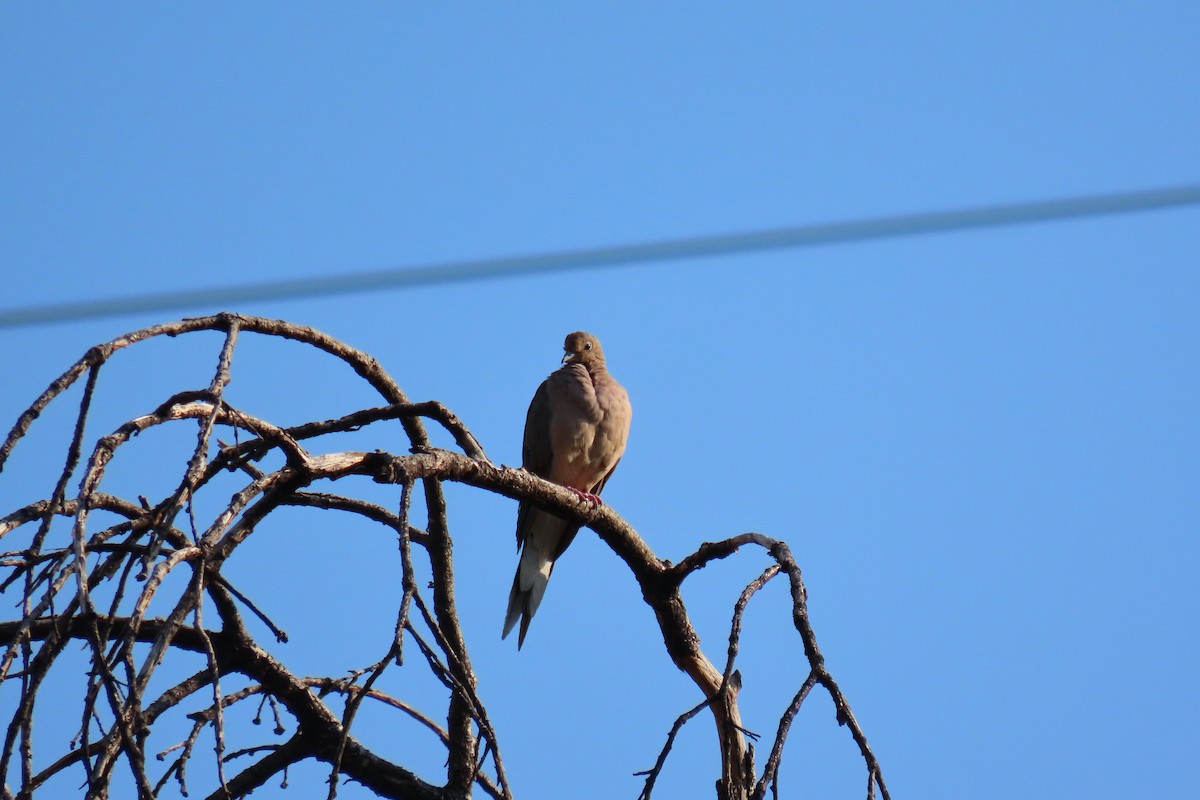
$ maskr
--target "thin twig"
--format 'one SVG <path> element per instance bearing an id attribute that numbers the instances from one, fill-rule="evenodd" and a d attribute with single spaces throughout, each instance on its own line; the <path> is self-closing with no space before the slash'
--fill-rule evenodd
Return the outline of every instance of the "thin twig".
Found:
<path id="1" fill-rule="evenodd" d="M 858 746 L 868 771 L 868 799 L 890 800 L 879 764 L 841 689 L 826 668 L 807 611 L 807 593 L 798 567 L 785 543 L 751 532 L 702 546 L 675 566 L 663 561 L 613 509 L 586 504 L 566 490 L 526 472 L 494 466 L 463 422 L 438 402 L 412 403 L 375 359 L 311 328 L 266 318 L 220 314 L 140 329 L 92 349 L 58 378 L 24 411 L 0 447 L 0 469 L 43 411 L 82 377 L 87 379 L 65 463 L 45 498 L 0 517 L 0 538 L 23 525 L 36 526 L 29 547 L 0 554 L 0 593 L 21 586 L 22 617 L 0 624 L 0 677 L 19 678 L 22 686 L 0 750 L 0 799 L 11 796 L 3 780 L 19 778 L 21 798 L 77 764 L 90 797 L 106 797 L 117 765 L 127 765 L 140 795 L 148 797 L 174 779 L 186 791 L 186 771 L 198 735 L 210 723 L 214 728 L 218 769 L 211 797 L 243 796 L 301 760 L 315 758 L 331 766 L 330 797 L 341 780 L 355 780 L 381 796 L 426 799 L 468 795 L 473 785 L 498 800 L 512 800 L 493 725 L 480 695 L 456 607 L 453 550 L 441 482 L 449 479 L 529 502 L 590 527 L 630 570 L 659 624 L 668 655 L 698 686 L 706 700 L 677 719 L 642 792 L 648 798 L 682 725 L 708 707 L 720 736 L 722 765 L 719 793 L 732 797 L 777 795 L 783 742 L 805 698 L 817 684 L 831 694 L 838 717 Z M 248 608 L 281 643 L 288 637 L 221 573 L 224 565 L 265 520 L 282 506 L 333 509 L 375 522 L 398 535 L 401 591 L 391 645 L 385 658 L 348 680 L 294 675 L 250 635 L 240 611 Z M 236 408 L 225 397 L 236 347 L 250 333 L 292 341 L 321 351 L 347 366 L 381 398 L 382 405 L 285 428 Z M 742 725 L 737 701 L 742 678 L 737 669 L 744 609 L 766 582 L 782 572 L 790 582 L 793 622 L 809 665 L 808 678 L 783 714 L 761 777 L 754 776 L 752 733 Z M 83 435 L 100 369 L 114 353 L 140 342 L 203 331 L 225 334 L 209 386 L 175 393 L 157 407 L 88 442 Z M 748 546 L 762 547 L 775 561 L 738 596 L 723 670 L 718 670 L 702 650 L 679 589 L 689 575 Z M 177 485 L 157 502 L 131 502 L 101 492 L 110 464 L 142 431 L 192 419 L 196 437 Z M 85 683 L 78 743 L 35 775 L 33 724 L 36 699 L 67 643 L 82 640 L 92 663 Z M 434 786 L 376 755 L 350 735 L 355 715 L 367 697 L 423 723 L 448 749 L 445 786 Z M 444 727 L 431 716 L 374 688 L 389 664 L 403 665 L 405 639 L 415 642 L 430 672 L 450 690 Z M 152 725 L 203 688 L 212 691 L 208 707 L 191 714 L 193 733 L 161 756 L 175 755 L 157 782 L 148 777 L 143 746 Z M 226 707 L 250 696 L 271 707 L 277 736 L 291 726 L 296 733 L 283 744 L 254 744 L 226 753 Z M 322 438 L 391 419 L 403 427 L 408 455 L 322 451 Z M 366 501 L 312 490 L 313 484 L 355 475 L 401 484 L 400 508 L 394 511 Z M 199 653 L 207 666 L 148 702 L 145 692 L 159 665 L 175 651 Z M 433 575 L 428 604 L 417 588 L 412 546 L 426 550 Z M 429 419 L 450 434 L 461 453 L 432 448 L 423 421 Z M 411 496 L 420 481 L 427 517 L 426 531 L 410 526 Z M 104 510 L 123 519 L 89 534 L 94 512 Z M 232 672 L 249 684 L 223 696 L 220 679 Z M 184 563 L 192 571 L 184 589 L 166 581 Z M 248 481 L 232 492 L 208 491 L 229 476 Z M 228 778 L 220 766 L 236 759 L 253 761 Z M 340 716 L 326 701 L 328 691 L 346 695 Z M 232 428 L 232 447 L 214 439 L 217 425 Z M 204 613 L 213 608 L 220 618 L 219 629 L 204 628 Z M 66 499 L 66 488 L 83 462 L 76 496 Z M 278 469 L 250 463 L 270 455 L 285 462 Z M 148 616 L 164 599 L 170 611 L 165 618 Z M 60 517 L 72 519 L 69 538 L 54 523 Z M 107 610 L 99 614 L 90 602 L 94 590 Z M 184 508 L 190 533 L 175 527 Z M 131 577 L 143 581 L 139 592 L 129 591 Z M 490 760 L 496 780 L 483 773 Z"/>

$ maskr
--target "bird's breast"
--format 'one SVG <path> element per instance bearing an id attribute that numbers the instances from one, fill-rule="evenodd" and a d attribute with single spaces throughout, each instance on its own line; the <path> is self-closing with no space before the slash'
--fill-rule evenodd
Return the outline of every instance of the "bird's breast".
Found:
<path id="1" fill-rule="evenodd" d="M 611 470 L 624 453 L 628 431 L 628 401 L 621 390 L 610 397 L 592 392 L 587 404 L 564 404 L 551 421 L 551 439 L 554 456 L 549 480 L 584 491 L 589 490 Z"/>

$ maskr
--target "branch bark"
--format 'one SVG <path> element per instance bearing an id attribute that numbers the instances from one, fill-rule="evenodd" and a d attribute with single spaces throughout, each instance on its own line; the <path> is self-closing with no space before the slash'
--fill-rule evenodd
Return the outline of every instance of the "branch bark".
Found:
<path id="1" fill-rule="evenodd" d="M 0 517 L 0 538 L 24 526 L 36 526 L 28 546 L 0 556 L 0 594 L 21 587 L 22 619 L 0 622 L 0 678 L 21 683 L 0 756 L 0 777 L 19 777 L 23 797 L 69 769 L 82 767 L 89 797 L 107 797 L 117 762 L 128 765 L 139 797 L 154 797 L 173 776 L 182 787 L 195 738 L 206 725 L 216 732 L 218 785 L 209 797 L 242 797 L 303 759 L 329 764 L 331 799 L 342 776 L 363 784 L 381 796 L 425 800 L 469 797 L 476 785 L 493 798 L 512 799 L 495 730 L 487 714 L 457 614 L 454 550 L 441 484 L 449 480 L 536 505 L 589 526 L 629 569 L 658 624 L 667 654 L 700 690 L 703 701 L 677 719 L 641 792 L 648 799 L 680 728 L 707 707 L 712 717 L 722 762 L 715 793 L 722 800 L 762 799 L 768 789 L 777 792 L 779 767 L 791 723 L 814 687 L 827 691 L 865 761 L 869 795 L 890 799 L 877 758 L 817 645 L 801 571 L 786 543 L 753 531 L 703 545 L 675 565 L 661 559 L 615 510 L 525 472 L 492 464 L 471 431 L 437 401 L 412 403 L 373 358 L 311 328 L 257 317 L 221 314 L 141 329 L 91 349 L 48 387 L 19 418 L 0 448 L 0 470 L 39 415 L 77 380 L 87 378 L 66 460 L 47 497 Z M 379 523 L 398 537 L 401 579 L 395 629 L 381 661 L 353 672 L 353 679 L 296 675 L 255 640 L 243 622 L 240 609 L 250 609 L 281 642 L 286 636 L 245 593 L 231 585 L 221 570 L 262 522 L 283 506 L 333 509 Z M 224 397 L 239 340 L 247 333 L 278 337 L 317 349 L 346 364 L 380 396 L 384 404 L 284 429 L 234 407 Z M 789 582 L 792 620 L 808 661 L 807 676 L 783 713 L 761 774 L 738 705 L 741 622 L 745 607 L 766 582 L 779 575 Z M 85 431 L 100 370 L 115 352 L 155 337 L 173 337 L 201 331 L 225 333 L 208 387 L 177 393 L 95 441 L 84 463 Z M 764 551 L 773 562 L 745 588 L 735 604 L 723 670 L 702 651 L 681 587 L 696 571 L 750 547 Z M 91 660 L 79 741 L 39 773 L 33 773 L 33 717 L 39 690 L 70 641 L 83 642 Z M 174 490 L 156 502 L 129 500 L 104 491 L 110 465 L 137 435 L 152 428 L 182 423 L 196 426 L 196 438 Z M 438 786 L 374 753 L 351 733 L 359 704 L 371 698 L 425 726 L 448 749 L 444 783 Z M 224 709 L 253 695 L 283 709 L 293 725 L 288 739 L 228 754 L 253 760 L 227 777 L 224 772 Z M 443 727 L 424 711 L 373 688 L 391 662 L 404 667 L 404 641 L 415 641 L 430 671 L 449 689 Z M 146 734 L 159 719 L 207 689 L 209 709 L 191 714 L 192 731 L 157 782 L 152 780 L 143 750 Z M 389 421 L 400 422 L 412 452 L 310 452 L 310 445 L 322 437 Z M 313 490 L 314 483 L 363 476 L 401 487 L 396 512 L 357 498 Z M 152 674 L 174 652 L 196 652 L 207 666 L 151 700 L 145 696 Z M 246 482 L 210 517 L 198 523 L 195 498 L 223 474 L 239 474 Z M 165 618 L 146 615 L 175 571 L 188 577 Z M 413 548 L 425 554 L 433 578 L 428 601 L 413 577 Z M 432 448 L 422 419 L 441 425 L 462 452 Z M 409 499 L 419 485 L 427 517 L 424 529 L 409 525 Z M 122 520 L 93 532 L 93 511 L 112 512 Z M 112 587 L 107 613 L 95 607 L 93 590 Z M 225 695 L 222 680 L 236 674 L 251 684 Z M 71 520 L 67 542 L 54 539 L 55 519 Z M 235 444 L 226 446 L 214 438 L 217 427 L 232 428 Z M 325 701 L 330 693 L 347 698 L 340 714 Z M 78 494 L 68 499 L 65 489 L 80 471 Z M 275 452 L 277 469 L 259 468 L 258 463 Z"/>

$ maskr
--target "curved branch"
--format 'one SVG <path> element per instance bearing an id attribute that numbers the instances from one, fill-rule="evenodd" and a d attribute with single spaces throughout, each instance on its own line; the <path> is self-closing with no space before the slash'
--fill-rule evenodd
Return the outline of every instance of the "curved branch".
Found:
<path id="1" fill-rule="evenodd" d="M 889 800 L 878 762 L 840 688 L 827 670 L 808 616 L 806 586 L 787 544 L 754 531 L 703 545 L 675 565 L 660 559 L 616 512 L 521 470 L 495 466 L 463 422 L 437 401 L 412 403 L 373 358 L 318 331 L 286 322 L 226 313 L 143 328 L 91 349 L 27 408 L 0 447 L 0 470 L 40 412 L 85 374 L 87 381 L 64 466 L 48 499 L 0 517 L 0 537 L 26 523 L 38 524 L 30 548 L 0 555 L 10 570 L 0 592 L 23 580 L 23 619 L 0 624 L 0 679 L 20 657 L 22 694 L 0 754 L 0 783 L 18 745 L 23 795 L 73 763 L 83 762 L 91 795 L 103 796 L 115 761 L 124 758 L 142 795 L 152 794 L 142 751 L 146 726 L 203 687 L 212 687 L 211 710 L 192 715 L 195 726 L 158 786 L 176 774 L 181 784 L 192 745 L 204 724 L 214 724 L 218 752 L 223 744 L 223 706 L 256 693 L 292 715 L 297 732 L 285 743 L 247 748 L 218 759 L 218 774 L 225 785 L 212 796 L 243 795 L 303 758 L 316 758 L 332 766 L 331 797 L 339 774 L 388 797 L 466 797 L 474 784 L 493 797 L 511 799 L 496 739 L 479 691 L 456 609 L 453 551 L 441 481 L 456 481 L 536 505 L 590 527 L 629 569 L 657 620 L 668 654 L 699 688 L 704 700 L 677 720 L 643 791 L 647 798 L 678 729 L 706 706 L 712 713 L 723 759 L 718 798 L 761 798 L 776 785 L 784 742 L 803 701 L 817 684 L 830 693 L 839 723 L 848 727 L 866 763 L 869 800 L 876 789 Z M 250 637 L 239 610 L 246 607 L 281 638 L 283 632 L 221 576 L 221 568 L 262 521 L 282 505 L 341 510 L 375 521 L 398 534 L 401 558 L 395 635 L 383 661 L 350 675 L 371 674 L 365 684 L 295 676 Z M 246 332 L 278 337 L 316 348 L 344 362 L 382 397 L 385 405 L 284 429 L 232 407 L 223 399 L 239 337 Z M 139 341 L 202 331 L 225 333 L 209 387 L 180 393 L 96 441 L 73 499 L 66 499 L 65 487 L 80 463 L 84 427 L 100 368 L 116 352 Z M 736 670 L 743 612 L 752 596 L 781 571 L 789 580 L 793 620 L 809 665 L 808 676 L 782 716 L 763 773 L 755 780 L 754 751 L 737 707 L 742 675 Z M 109 463 L 137 432 L 179 420 L 197 420 L 197 439 L 176 489 L 153 506 L 144 497 L 139 505 L 100 492 Z M 91 660 L 80 745 L 36 775 L 32 773 L 32 712 L 37 692 L 58 655 L 69 640 L 83 641 Z M 724 669 L 717 669 L 702 650 L 680 591 L 689 575 L 754 544 L 774 561 L 745 587 L 735 605 Z M 355 709 L 367 696 L 386 703 L 431 728 L 448 749 L 445 787 L 432 786 L 402 767 L 378 758 L 349 734 Z M 432 672 L 450 689 L 445 728 L 404 702 L 375 691 L 372 684 L 391 660 L 401 667 L 405 635 L 415 640 Z M 310 454 L 301 442 L 387 420 L 400 421 L 413 454 L 351 453 Z M 310 489 L 314 483 L 353 475 L 402 486 L 398 513 L 366 501 Z M 142 694 L 159 661 L 171 650 L 194 651 L 205 658 L 206 667 L 144 706 Z M 198 524 L 193 498 L 223 471 L 244 472 L 250 479 L 211 517 Z M 192 571 L 166 619 L 144 616 L 168 572 L 182 564 Z M 417 591 L 409 544 L 424 547 L 432 572 L 430 603 Z M 422 419 L 434 419 L 453 439 L 462 454 L 431 447 Z M 408 524 L 410 493 L 420 481 L 428 523 L 423 531 Z M 45 548 L 56 515 L 74 518 L 68 547 Z M 89 511 L 113 510 L 125 520 L 89 535 Z M 222 697 L 219 679 L 234 671 L 255 685 Z M 215 426 L 233 427 L 235 444 L 212 452 Z M 222 764 L 234 757 L 258 758 L 225 782 Z M 344 715 L 335 714 L 321 696 L 329 690 L 347 693 Z M 219 630 L 203 628 L 202 604 L 208 597 L 220 618 Z M 109 614 L 95 612 L 89 591 L 107 581 L 105 594 Z M 277 450 L 286 464 L 270 472 L 251 462 Z M 140 592 L 125 596 L 135 562 L 142 564 Z M 87 739 L 92 721 L 101 729 L 98 742 Z M 490 755 L 496 782 L 481 771 Z M 420 633 L 410 617 L 410 602 L 419 612 Z M 140 647 L 135 664 L 134 643 L 151 643 L 148 653 Z M 177 528 L 176 517 L 186 511 L 186 524 Z M 242 430 L 253 438 L 236 444 Z"/>
<path id="2" fill-rule="evenodd" d="M 244 673 L 281 699 L 298 722 L 303 749 L 293 751 L 292 763 L 302 757 L 315 757 L 331 764 L 336 756 L 341 735 L 341 721 L 309 690 L 310 680 L 294 676 L 272 657 L 239 632 L 204 630 L 184 627 L 175 630 L 172 640 L 174 647 L 204 654 L 209 640 L 223 668 Z M 386 797 L 442 799 L 442 790 L 421 780 L 411 772 L 374 755 L 353 738 L 348 737 L 342 757 L 341 771 L 354 780 L 364 784 Z M 68 620 L 54 619 L 38 620 L 28 628 L 28 635 L 36 640 L 54 637 L 85 639 L 91 634 L 92 622 L 103 622 L 114 639 L 131 631 L 131 619 L 110 619 L 97 615 L 93 617 L 76 616 Z M 154 642 L 173 626 L 169 620 L 149 618 L 141 620 L 134 635 L 138 642 Z M 19 624 L 0 622 L 0 643 L 11 641 L 19 632 Z M 233 788 L 241 785 L 235 776 L 229 783 L 232 796 L 240 796 Z M 159 714 L 171 701 L 166 701 L 158 707 Z"/>

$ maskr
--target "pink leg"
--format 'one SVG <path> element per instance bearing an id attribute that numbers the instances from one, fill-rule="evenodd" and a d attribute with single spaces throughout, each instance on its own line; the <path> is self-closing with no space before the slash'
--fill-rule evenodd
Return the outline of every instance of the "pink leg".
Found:
<path id="1" fill-rule="evenodd" d="M 569 490 L 579 496 L 583 499 L 595 505 L 599 505 L 603 503 L 599 496 L 592 493 L 580 490 L 573 487 L 567 486 Z"/>

